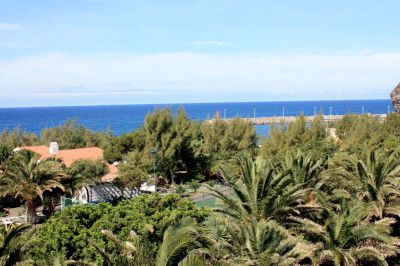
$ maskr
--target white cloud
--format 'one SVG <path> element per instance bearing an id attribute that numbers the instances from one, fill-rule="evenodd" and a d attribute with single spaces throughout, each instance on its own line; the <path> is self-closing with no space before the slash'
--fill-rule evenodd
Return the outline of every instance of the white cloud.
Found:
<path id="1" fill-rule="evenodd" d="M 400 81 L 400 53 L 394 53 L 337 55 L 318 55 L 314 54 L 292 55 L 275 55 L 257 54 L 225 55 L 190 53 L 130 54 L 123 55 L 110 53 L 93 56 L 74 56 L 63 54 L 49 54 L 36 57 L 0 60 L 0 93 L 3 99 L 52 98 L 93 96 L 104 99 L 106 102 L 119 95 L 126 100 L 132 99 L 132 103 L 147 101 L 157 102 L 208 101 L 252 101 L 288 100 L 388 98 L 391 89 Z"/>
<path id="2" fill-rule="evenodd" d="M 203 41 L 194 41 L 191 43 L 195 46 L 224 46 L 225 44 L 224 42 L 216 40 L 207 40 Z"/>
<path id="3" fill-rule="evenodd" d="M 21 28 L 20 25 L 12 23 L 0 23 L 0 30 L 19 30 Z"/>

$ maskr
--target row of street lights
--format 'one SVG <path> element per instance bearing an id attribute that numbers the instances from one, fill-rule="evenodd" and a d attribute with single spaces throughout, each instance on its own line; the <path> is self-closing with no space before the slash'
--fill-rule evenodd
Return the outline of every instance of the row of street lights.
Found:
<path id="1" fill-rule="evenodd" d="M 256 108 L 253 108 L 253 121 L 257 120 L 256 119 Z M 332 115 L 333 107 L 329 107 L 329 113 L 330 119 L 332 119 Z M 285 117 L 285 107 L 282 107 L 282 117 Z M 365 110 L 364 106 L 365 105 L 361 106 L 361 114 L 362 114 L 366 113 L 364 112 Z M 223 118 L 225 121 L 226 117 L 226 113 L 227 109 L 225 108 L 224 107 L 224 113 Z M 316 107 L 314 107 L 313 110 L 314 116 L 318 115 L 317 114 Z M 387 108 L 387 114 L 391 113 L 390 112 L 390 105 L 388 105 Z"/>

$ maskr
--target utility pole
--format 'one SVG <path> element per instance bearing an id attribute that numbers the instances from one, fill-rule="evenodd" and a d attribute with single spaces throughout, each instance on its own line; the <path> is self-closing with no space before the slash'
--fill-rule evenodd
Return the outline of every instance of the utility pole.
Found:
<path id="1" fill-rule="evenodd" d="M 154 148 L 150 150 L 150 154 L 153 158 L 153 177 L 156 178 L 156 160 L 155 162 L 156 158 L 156 152 L 157 152 L 155 148 Z"/>

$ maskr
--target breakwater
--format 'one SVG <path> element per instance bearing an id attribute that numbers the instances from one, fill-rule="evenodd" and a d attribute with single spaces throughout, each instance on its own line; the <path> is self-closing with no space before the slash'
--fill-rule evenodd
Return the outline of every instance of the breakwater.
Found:
<path id="1" fill-rule="evenodd" d="M 266 117 L 240 118 L 242 119 L 249 122 L 254 125 L 265 125 L 283 123 L 287 123 L 294 122 L 298 116 L 272 116 L 270 117 Z M 335 122 L 343 118 L 345 116 L 343 115 L 323 115 L 323 121 L 328 123 L 331 122 Z M 377 117 L 375 118 L 381 119 L 385 119 L 387 116 L 387 114 L 367 114 L 370 116 Z M 316 117 L 317 116 L 304 116 L 306 122 L 312 122 Z M 228 122 L 232 120 L 231 118 L 227 119 L 213 119 L 209 120 L 210 123 L 214 123 L 218 120 L 224 121 L 228 121 Z"/>

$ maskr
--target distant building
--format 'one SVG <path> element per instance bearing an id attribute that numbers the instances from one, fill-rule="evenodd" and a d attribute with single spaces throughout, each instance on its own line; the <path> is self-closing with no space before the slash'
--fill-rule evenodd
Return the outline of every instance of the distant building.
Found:
<path id="1" fill-rule="evenodd" d="M 24 150 L 30 150 L 40 155 L 41 160 L 53 157 L 57 158 L 63 161 L 66 166 L 68 167 L 74 162 L 81 159 L 93 160 L 94 161 L 103 159 L 103 149 L 97 147 L 93 147 L 72 149 L 59 150 L 57 142 L 51 142 L 49 147 L 44 145 L 32 146 L 24 146 L 18 147 L 13 151 Z M 110 164 L 106 164 L 110 172 L 104 176 L 100 179 L 104 182 L 113 182 L 118 175 L 118 168 L 114 165 Z"/>
<path id="2" fill-rule="evenodd" d="M 117 164 L 106 164 L 110 172 L 101 178 L 102 183 L 91 186 L 87 186 L 81 189 L 73 198 L 83 204 L 90 203 L 96 203 L 102 201 L 110 201 L 114 199 L 127 198 L 132 198 L 138 195 L 138 191 L 127 188 L 122 189 L 116 186 L 113 182 L 118 175 L 118 171 Z M 74 162 L 81 159 L 92 160 L 102 160 L 104 151 L 100 148 L 94 147 L 71 149 L 59 150 L 57 142 L 51 142 L 48 148 L 46 145 L 32 146 L 24 146 L 14 149 L 14 151 L 25 150 L 30 150 L 40 155 L 41 160 L 53 157 L 60 159 L 68 168 Z M 155 185 L 149 185 L 145 182 L 139 191 L 146 192 L 156 192 Z"/>

